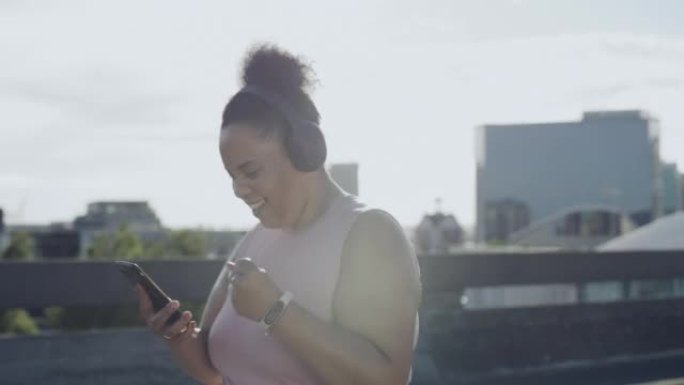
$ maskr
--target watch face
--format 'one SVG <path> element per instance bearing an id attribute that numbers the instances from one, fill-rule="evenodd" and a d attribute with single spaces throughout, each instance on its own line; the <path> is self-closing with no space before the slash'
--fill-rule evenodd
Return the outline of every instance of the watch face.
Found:
<path id="1" fill-rule="evenodd" d="M 282 301 L 277 301 L 273 306 L 267 313 L 264 317 L 263 321 L 266 325 L 270 325 L 277 320 L 278 317 L 282 310 L 284 305 Z"/>

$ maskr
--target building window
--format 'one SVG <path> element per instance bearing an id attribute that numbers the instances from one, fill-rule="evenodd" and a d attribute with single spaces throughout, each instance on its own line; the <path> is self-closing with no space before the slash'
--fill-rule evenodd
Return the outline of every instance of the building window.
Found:
<path id="1" fill-rule="evenodd" d="M 485 208 L 485 241 L 489 242 L 496 241 L 507 241 L 510 234 L 529 225 L 530 219 L 529 207 L 524 203 L 520 201 L 512 199 L 503 199 L 505 200 L 491 201 L 486 203 Z"/>
<path id="2" fill-rule="evenodd" d="M 560 236 L 573 237 L 606 237 L 620 235 L 620 214 L 604 211 L 591 211 L 589 212 L 577 212 L 566 215 L 556 227 L 556 234 Z"/>

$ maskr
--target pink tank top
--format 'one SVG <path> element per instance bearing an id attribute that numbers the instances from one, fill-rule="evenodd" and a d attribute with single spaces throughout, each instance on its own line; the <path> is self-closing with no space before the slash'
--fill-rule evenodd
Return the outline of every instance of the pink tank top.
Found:
<path id="1" fill-rule="evenodd" d="M 340 260 L 343 244 L 355 219 L 367 208 L 350 195 L 340 195 L 331 205 L 313 224 L 306 228 L 294 232 L 275 229 L 267 229 L 260 225 L 248 233 L 237 249 L 234 258 L 250 257 L 259 266 L 265 268 L 278 287 L 293 293 L 295 302 L 323 320 L 332 321 L 332 304 L 340 267 Z M 265 335 L 264 330 L 259 324 L 237 315 L 228 299 L 218 314 L 209 332 L 208 349 L 211 361 L 223 376 L 223 384 L 228 385 L 259 385 L 290 384 L 295 385 L 322 384 L 321 380 L 299 360 L 284 349 L 276 339 Z"/>

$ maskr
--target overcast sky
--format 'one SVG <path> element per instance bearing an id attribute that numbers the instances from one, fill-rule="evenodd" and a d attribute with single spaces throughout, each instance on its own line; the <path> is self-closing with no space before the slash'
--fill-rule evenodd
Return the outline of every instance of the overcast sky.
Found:
<path id="1" fill-rule="evenodd" d="M 321 82 L 314 96 L 322 115 L 322 126 L 329 143 L 329 162 L 358 162 L 360 166 L 360 196 L 369 203 L 387 209 L 407 226 L 415 225 L 424 213 L 434 211 L 436 198 L 465 225 L 475 222 L 474 129 L 480 124 L 579 120 L 583 111 L 601 109 L 643 109 L 659 119 L 661 127 L 661 152 L 664 160 L 684 163 L 684 2 L 645 0 L 539 0 L 313 1 L 160 1 L 140 0 L 94 1 L 33 1 L 4 0 L 0 4 L 0 202 L 11 224 L 68 221 L 85 212 L 87 202 L 99 200 L 149 200 L 165 225 L 175 227 L 245 228 L 256 223 L 248 209 L 232 195 L 231 185 L 218 156 L 217 139 L 221 108 L 238 86 L 238 67 L 246 49 L 255 42 L 271 41 L 311 60 Z"/>

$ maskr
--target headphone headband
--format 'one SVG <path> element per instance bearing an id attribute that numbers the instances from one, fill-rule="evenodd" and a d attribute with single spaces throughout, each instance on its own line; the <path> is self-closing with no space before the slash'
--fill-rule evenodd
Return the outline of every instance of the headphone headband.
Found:
<path id="1" fill-rule="evenodd" d="M 263 101 L 273 108 L 280 112 L 290 126 L 293 131 L 305 124 L 315 126 L 320 129 L 316 123 L 307 119 L 302 118 L 300 113 L 292 107 L 291 103 L 278 93 L 261 86 L 251 84 L 245 86 L 235 94 L 234 98 L 241 94 L 245 94 L 255 96 Z"/>
<path id="2" fill-rule="evenodd" d="M 324 137 L 317 123 L 304 117 L 288 100 L 278 93 L 261 86 L 253 85 L 247 85 L 235 94 L 224 110 L 222 128 L 230 122 L 231 107 L 238 96 L 243 95 L 252 95 L 280 113 L 289 128 L 285 134 L 283 140 L 291 161 L 298 170 L 308 172 L 317 170 L 326 160 L 327 148 Z"/>

